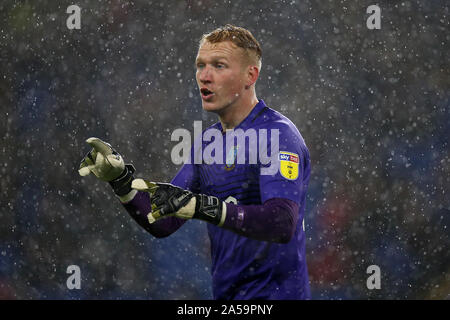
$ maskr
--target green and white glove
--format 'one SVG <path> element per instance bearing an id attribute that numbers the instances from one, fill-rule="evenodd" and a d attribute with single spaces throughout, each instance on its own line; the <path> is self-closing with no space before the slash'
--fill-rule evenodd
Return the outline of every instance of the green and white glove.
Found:
<path id="1" fill-rule="evenodd" d="M 144 191 L 150 194 L 152 205 L 152 211 L 146 215 L 150 224 L 164 217 L 173 216 L 184 219 L 198 219 L 206 221 L 215 225 L 222 226 L 225 220 L 226 214 L 226 204 L 216 197 L 202 194 L 195 194 L 189 191 L 167 183 L 160 183 L 148 181 L 141 179 L 135 179 L 132 183 L 132 188 L 140 191 Z"/>
<path id="2" fill-rule="evenodd" d="M 131 191 L 131 182 L 133 179 L 134 167 L 130 164 L 125 165 L 123 158 L 110 144 L 105 142 L 98 138 L 92 137 L 86 140 L 86 141 L 92 148 L 82 160 L 78 171 L 81 176 L 87 176 L 92 172 L 97 178 L 103 181 L 109 182 L 118 196 L 124 196 Z"/>
<path id="3" fill-rule="evenodd" d="M 107 181 L 108 182 L 113 180 L 120 176 L 125 168 L 125 165 L 122 157 L 107 143 L 98 138 L 92 137 L 86 140 L 87 143 L 92 146 L 91 151 L 85 156 L 80 165 L 79 172 L 80 176 L 87 176 L 92 172 L 96 177 L 103 181 Z"/>

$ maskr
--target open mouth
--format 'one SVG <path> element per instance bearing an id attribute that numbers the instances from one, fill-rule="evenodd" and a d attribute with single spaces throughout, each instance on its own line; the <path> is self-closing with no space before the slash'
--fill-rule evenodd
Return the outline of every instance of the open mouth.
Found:
<path id="1" fill-rule="evenodd" d="M 201 88 L 200 91 L 203 99 L 208 99 L 214 95 L 214 92 L 213 92 L 206 88 Z"/>

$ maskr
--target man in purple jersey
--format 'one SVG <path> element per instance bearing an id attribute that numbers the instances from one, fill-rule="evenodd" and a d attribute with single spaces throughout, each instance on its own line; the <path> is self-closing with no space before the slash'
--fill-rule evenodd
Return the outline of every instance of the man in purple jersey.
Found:
<path id="1" fill-rule="evenodd" d="M 249 30 L 229 25 L 202 36 L 196 60 L 196 77 L 202 99 L 203 109 L 217 114 L 220 121 L 201 133 L 199 145 L 194 144 L 189 159 L 169 184 L 152 182 L 134 177 L 135 168 L 131 165 L 125 165 L 121 156 L 109 145 L 97 138 L 91 138 L 86 141 L 94 147 L 82 161 L 79 171 L 83 176 L 91 172 L 104 181 L 108 181 L 128 212 L 143 228 L 156 237 L 166 237 L 176 231 L 189 219 L 199 219 L 207 222 L 208 233 L 211 241 L 213 292 L 214 299 L 309 299 L 310 293 L 305 252 L 305 234 L 303 224 L 306 196 L 310 173 L 309 153 L 301 134 L 289 119 L 265 105 L 264 101 L 256 98 L 255 86 L 261 67 L 261 47 Z M 246 135 L 246 139 L 231 139 L 232 143 L 212 144 L 222 137 L 224 142 L 229 132 L 256 132 L 256 135 Z M 270 163 L 259 158 L 254 162 L 252 153 L 269 154 L 270 149 Z M 216 161 L 206 161 L 205 151 L 215 149 L 210 155 Z M 206 133 L 215 132 L 215 139 L 204 139 Z M 270 141 L 259 134 L 270 132 Z"/>

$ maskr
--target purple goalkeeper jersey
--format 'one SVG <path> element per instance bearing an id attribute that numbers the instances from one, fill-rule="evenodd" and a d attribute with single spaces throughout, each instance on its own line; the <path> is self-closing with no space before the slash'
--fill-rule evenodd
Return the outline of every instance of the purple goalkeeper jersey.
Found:
<path id="1" fill-rule="evenodd" d="M 258 143 L 262 139 L 257 135 L 257 143 L 251 139 L 245 140 L 245 162 L 238 156 L 243 146 L 236 143 L 230 146 L 223 142 L 223 162 L 211 164 L 185 163 L 173 180 L 171 184 L 199 193 L 216 196 L 221 200 L 241 205 L 260 205 L 273 198 L 282 198 L 291 200 L 298 204 L 298 219 L 294 235 L 288 243 L 280 243 L 255 240 L 217 226 L 207 223 L 208 233 L 211 243 L 213 294 L 215 299 L 310 299 L 310 293 L 305 251 L 305 234 L 303 224 L 307 189 L 310 173 L 310 165 L 309 152 L 301 135 L 295 125 L 287 118 L 278 112 L 266 106 L 262 99 L 250 113 L 234 130 L 241 129 L 245 131 L 252 128 L 258 134 L 266 129 L 267 134 L 277 128 L 279 134 L 279 147 L 276 158 L 276 171 L 263 174 L 263 169 L 270 165 L 262 161 L 258 153 L 260 148 L 264 149 L 266 155 L 271 153 L 271 133 L 267 135 L 267 147 Z M 256 162 L 250 163 L 250 153 L 256 149 L 259 156 Z M 213 128 L 222 132 L 222 123 L 218 122 L 206 130 Z M 203 141 L 203 151 L 212 141 Z M 191 161 L 195 151 L 193 147 L 191 154 Z"/>

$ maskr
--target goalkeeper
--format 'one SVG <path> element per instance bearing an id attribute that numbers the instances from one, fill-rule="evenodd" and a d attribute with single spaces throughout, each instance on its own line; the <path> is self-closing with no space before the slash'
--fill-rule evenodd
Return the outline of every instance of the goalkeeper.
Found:
<path id="1" fill-rule="evenodd" d="M 237 163 L 235 158 L 224 163 L 203 163 L 186 162 L 170 183 L 159 183 L 135 178 L 135 167 L 125 163 L 122 157 L 108 144 L 97 138 L 90 138 L 86 141 L 93 147 L 81 163 L 79 172 L 83 177 L 91 172 L 101 180 L 108 181 L 123 205 L 133 219 L 155 237 L 165 237 L 175 232 L 189 219 L 198 219 L 206 222 L 211 243 L 213 293 L 215 299 L 309 299 L 310 293 L 305 252 L 305 233 L 302 225 L 305 209 L 306 194 L 310 173 L 309 152 L 299 131 L 289 119 L 265 105 L 264 101 L 256 98 L 255 86 L 261 67 L 261 49 L 259 43 L 248 30 L 228 24 L 202 37 L 195 63 L 197 80 L 204 110 L 216 113 L 220 121 L 210 127 L 223 133 L 231 129 L 279 130 L 279 149 L 276 159 L 277 170 L 271 175 L 261 173 L 267 164 L 250 164 L 246 153 L 245 164 Z M 223 145 L 225 155 L 229 153 L 229 146 Z M 210 142 L 202 141 L 203 150 Z M 195 157 L 195 151 L 192 147 L 191 160 Z M 271 150 L 270 141 L 264 148 Z"/>

